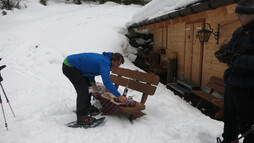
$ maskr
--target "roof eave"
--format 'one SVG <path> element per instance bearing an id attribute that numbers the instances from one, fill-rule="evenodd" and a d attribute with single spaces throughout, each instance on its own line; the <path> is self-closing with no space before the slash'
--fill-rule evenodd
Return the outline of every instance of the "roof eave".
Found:
<path id="1" fill-rule="evenodd" d="M 211 0 L 209 1 L 195 5 L 176 11 L 151 19 L 142 21 L 138 23 L 135 23 L 129 26 L 128 28 L 136 28 L 142 26 L 148 25 L 151 24 L 156 23 L 170 19 L 174 19 L 178 17 L 183 17 L 189 15 L 194 14 L 205 11 L 210 10 L 212 10 L 221 7 L 236 3 L 240 0 Z"/>

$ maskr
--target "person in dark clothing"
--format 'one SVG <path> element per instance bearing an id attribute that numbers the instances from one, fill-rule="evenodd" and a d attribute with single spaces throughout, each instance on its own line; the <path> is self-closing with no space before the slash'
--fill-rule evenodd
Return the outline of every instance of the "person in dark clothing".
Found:
<path id="1" fill-rule="evenodd" d="M 94 124 L 95 118 L 89 115 L 94 115 L 100 111 L 96 107 L 92 106 L 90 102 L 91 98 L 91 94 L 89 94 L 89 86 L 93 86 L 95 92 L 97 88 L 95 81 L 95 76 L 101 75 L 104 84 L 108 91 L 114 95 L 123 103 L 127 103 L 127 98 L 120 94 L 110 79 L 110 71 L 115 68 L 117 68 L 124 63 L 124 57 L 119 53 L 103 52 L 103 54 L 93 53 L 84 53 L 71 55 L 65 58 L 62 69 L 65 76 L 70 80 L 74 87 L 77 93 L 76 107 L 77 121 L 78 124 Z"/>
<path id="2" fill-rule="evenodd" d="M 254 123 L 254 0 L 242 0 L 236 5 L 235 11 L 242 26 L 237 29 L 233 34 L 232 38 L 229 43 L 225 45 L 219 50 L 215 52 L 215 56 L 219 61 L 227 64 L 228 68 L 224 73 L 224 81 L 226 86 L 224 98 L 224 111 L 223 120 L 224 122 L 223 143 L 230 143 L 238 138 L 238 134 L 242 134 L 242 135 L 250 129 Z M 244 143 L 254 143 L 254 133 L 249 133 L 244 139 Z"/>

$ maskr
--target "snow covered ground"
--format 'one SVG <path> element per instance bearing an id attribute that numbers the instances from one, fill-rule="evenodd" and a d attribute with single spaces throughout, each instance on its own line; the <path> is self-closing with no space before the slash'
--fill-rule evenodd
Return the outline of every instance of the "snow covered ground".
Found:
<path id="1" fill-rule="evenodd" d="M 6 16 L 0 16 L 0 57 L 3 58 L 0 65 L 6 64 L 8 66 L 0 72 L 5 80 L 2 83 L 15 113 L 17 118 L 14 118 L 1 92 L 9 130 L 7 132 L 5 127 L 2 113 L 0 110 L 0 143 L 212 143 L 216 142 L 216 137 L 221 135 L 223 127 L 223 122 L 214 120 L 204 115 L 198 110 L 166 88 L 163 84 L 159 84 L 155 95 L 148 98 L 145 111 L 146 115 L 136 120 L 131 124 L 126 117 L 117 115 L 107 116 L 105 121 L 100 127 L 89 129 L 77 129 L 67 128 L 64 124 L 76 119 L 73 111 L 75 107 L 76 94 L 74 88 L 68 80 L 62 73 L 61 69 L 63 60 L 67 55 L 82 52 L 96 52 L 101 53 L 104 51 L 122 52 L 129 48 L 127 38 L 122 34 L 126 32 L 126 23 L 130 21 L 134 13 L 140 9 L 140 6 L 134 5 L 126 6 L 113 3 L 108 3 L 101 5 L 90 3 L 80 5 L 66 4 L 58 0 L 58 2 L 50 2 L 48 7 L 43 6 L 36 2 L 27 0 L 27 4 L 28 8 L 20 10 L 8 11 Z M 125 63 L 122 67 L 141 70 L 134 66 L 126 57 Z M 128 94 L 138 100 L 138 93 L 130 90 Z M 102 81 L 100 77 L 96 77 L 96 81 Z M 94 104 L 99 105 L 98 101 L 93 101 Z M 121 93 L 124 88 L 119 88 Z"/>

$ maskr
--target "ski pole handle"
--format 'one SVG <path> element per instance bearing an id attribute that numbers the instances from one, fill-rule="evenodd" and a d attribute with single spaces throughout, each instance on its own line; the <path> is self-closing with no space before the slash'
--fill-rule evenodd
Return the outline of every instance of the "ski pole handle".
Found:
<path id="1" fill-rule="evenodd" d="M 5 65 L 1 66 L 0 67 L 0 71 L 7 66 Z"/>

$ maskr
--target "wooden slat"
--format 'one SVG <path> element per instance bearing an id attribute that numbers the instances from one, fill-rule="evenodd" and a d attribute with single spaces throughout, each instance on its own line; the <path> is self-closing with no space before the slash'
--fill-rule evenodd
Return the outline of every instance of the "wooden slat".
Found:
<path id="1" fill-rule="evenodd" d="M 198 96 L 199 96 L 204 99 L 211 102 L 213 104 L 217 106 L 218 107 L 223 108 L 224 104 L 222 100 L 211 95 L 205 92 L 198 90 L 192 90 L 191 92 Z"/>
<path id="2" fill-rule="evenodd" d="M 202 27 L 204 23 L 204 20 L 199 21 L 201 22 L 197 22 L 193 23 L 193 39 L 192 43 L 193 45 L 192 56 L 192 60 L 191 77 L 191 82 L 192 82 L 198 85 L 201 85 L 202 70 L 203 48 L 203 44 L 200 43 L 198 36 L 195 36 L 195 35 L 200 29 L 196 28 L 199 27 L 203 28 Z"/>
<path id="3" fill-rule="evenodd" d="M 184 56 L 184 79 L 188 81 L 191 81 L 192 69 L 192 61 L 193 63 L 192 59 L 193 55 L 192 57 L 193 49 L 193 42 L 192 44 L 194 36 L 193 33 L 193 25 L 192 23 L 190 24 L 186 24 L 185 31 L 185 44 L 184 53 L 185 53 Z M 184 37 L 182 37 L 180 38 L 184 38 Z"/>
<path id="4" fill-rule="evenodd" d="M 156 75 L 151 73 L 143 73 L 138 71 L 134 71 L 129 69 L 121 68 L 116 68 L 118 69 L 114 69 L 112 72 L 112 74 L 116 74 L 122 76 L 128 77 L 129 78 L 134 79 L 145 82 L 151 84 L 158 85 L 159 81 L 159 76 Z"/>
<path id="5" fill-rule="evenodd" d="M 123 106 L 119 106 L 119 109 L 122 111 L 130 114 L 138 112 L 145 109 L 145 105 L 140 103 L 137 103 L 135 107 Z"/>
<path id="6" fill-rule="evenodd" d="M 128 88 L 144 93 L 149 95 L 153 95 L 155 93 L 156 87 L 154 86 L 152 86 L 148 84 L 139 82 L 140 81 L 131 80 L 127 81 L 129 80 L 126 78 L 114 75 L 111 75 L 110 78 L 112 82 L 118 85 L 124 86 L 126 87 L 128 83 Z"/>
<path id="7" fill-rule="evenodd" d="M 208 87 L 214 89 L 216 91 L 221 92 L 219 93 L 224 93 L 225 89 L 224 81 L 221 79 L 213 76 L 212 78 L 211 76 L 211 78 L 207 84 Z"/>

